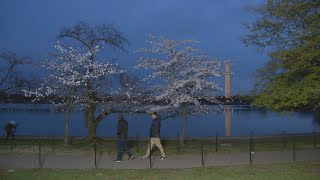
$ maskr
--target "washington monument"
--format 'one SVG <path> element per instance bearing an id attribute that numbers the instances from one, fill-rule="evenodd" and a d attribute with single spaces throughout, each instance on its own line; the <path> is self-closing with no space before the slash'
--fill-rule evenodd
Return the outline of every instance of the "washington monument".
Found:
<path id="1" fill-rule="evenodd" d="M 226 99 L 230 98 L 230 65 L 228 61 L 225 61 L 225 97 Z"/>
<path id="2" fill-rule="evenodd" d="M 225 98 L 228 99 L 230 98 L 230 65 L 228 61 L 225 61 Z M 232 107 L 228 106 L 226 106 L 224 107 L 225 119 L 225 124 L 226 136 L 230 136 L 231 134 L 230 126 L 231 124 L 231 113 Z"/>

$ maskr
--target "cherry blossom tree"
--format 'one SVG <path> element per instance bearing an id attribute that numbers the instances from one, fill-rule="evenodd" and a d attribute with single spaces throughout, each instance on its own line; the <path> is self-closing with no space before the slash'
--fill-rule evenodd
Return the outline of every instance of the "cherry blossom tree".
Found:
<path id="1" fill-rule="evenodd" d="M 182 114 L 183 120 L 183 125 L 180 140 L 181 145 L 184 145 L 184 139 L 187 121 L 187 114 L 191 114 L 207 112 L 214 110 L 203 103 L 205 101 L 219 103 L 214 96 L 220 89 L 215 81 L 222 73 L 220 66 L 220 61 L 214 58 L 210 58 L 205 52 L 195 47 L 196 41 L 190 40 L 171 40 L 161 36 L 147 35 L 146 43 L 150 46 L 146 48 L 142 48 L 137 51 L 142 54 L 136 67 L 151 70 L 150 75 L 145 79 L 151 82 L 154 91 L 153 95 L 156 100 L 164 102 L 165 105 L 159 106 L 153 106 L 149 111 L 171 111 L 175 113 Z"/>
<path id="2" fill-rule="evenodd" d="M 49 97 L 54 107 L 66 112 L 65 121 L 65 136 L 64 140 L 66 145 L 69 141 L 69 121 L 70 113 L 76 105 L 81 108 L 86 108 L 88 103 L 90 102 L 90 98 L 86 94 L 86 84 L 90 78 L 91 87 L 95 89 L 97 93 L 106 93 L 107 87 L 109 83 L 106 77 L 122 72 L 122 70 L 118 70 L 116 66 L 109 63 L 95 62 L 91 63 L 88 59 L 93 54 L 98 53 L 101 48 L 97 46 L 92 50 L 88 50 L 81 48 L 77 49 L 70 47 L 65 47 L 58 44 L 54 47 L 58 50 L 59 54 L 54 56 L 52 59 L 48 59 L 40 65 L 49 71 L 49 75 L 45 79 L 41 86 L 34 91 L 24 90 L 26 96 L 33 97 L 38 100 Z M 96 124 L 103 119 L 101 117 L 98 122 L 96 118 Z"/>
<path id="3" fill-rule="evenodd" d="M 100 86 L 95 86 L 93 81 L 101 80 L 100 77 L 90 76 L 95 70 L 94 64 L 98 57 L 98 54 L 95 50 L 95 48 L 102 48 L 107 46 L 111 46 L 112 48 L 121 50 L 122 51 L 126 51 L 125 46 L 127 43 L 127 41 L 117 29 L 112 25 L 108 25 L 104 24 L 91 27 L 88 23 L 80 22 L 75 25 L 71 27 L 66 27 L 58 34 L 57 38 L 63 41 L 64 44 L 72 44 L 73 47 L 80 47 L 91 53 L 87 59 L 89 66 L 87 71 L 82 75 L 86 76 L 83 90 L 84 96 L 86 99 L 84 110 L 84 115 L 88 132 L 87 137 L 89 141 L 94 139 L 96 135 L 96 127 L 101 120 L 112 112 L 112 108 L 108 108 L 96 116 L 97 107 L 99 103 L 99 96 L 102 95 Z M 109 84 L 103 84 L 105 88 Z M 102 81 L 106 83 L 108 81 Z M 106 93 L 104 90 L 104 94 Z"/>

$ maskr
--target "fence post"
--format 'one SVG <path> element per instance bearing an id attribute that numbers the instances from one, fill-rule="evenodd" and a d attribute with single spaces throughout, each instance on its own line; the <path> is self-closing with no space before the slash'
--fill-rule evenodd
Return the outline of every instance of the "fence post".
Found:
<path id="1" fill-rule="evenodd" d="M 316 133 L 314 128 L 313 135 L 314 143 L 314 147 L 315 149 L 317 144 L 316 139 Z"/>
<path id="2" fill-rule="evenodd" d="M 55 146 L 54 148 L 55 143 L 54 145 L 54 139 L 52 139 L 52 152 L 55 152 Z"/>
<path id="3" fill-rule="evenodd" d="M 203 151 L 203 143 L 201 143 L 201 158 L 202 162 L 201 160 L 202 164 L 202 168 L 204 166 L 204 162 Z"/>
<path id="4" fill-rule="evenodd" d="M 295 140 L 295 136 L 293 136 L 293 161 L 297 160 L 296 159 L 296 147 Z"/>
<path id="5" fill-rule="evenodd" d="M 69 144 L 70 146 L 73 142 L 72 143 L 73 139 L 72 138 L 74 137 L 70 136 L 69 140 Z"/>
<path id="6" fill-rule="evenodd" d="M 136 151 L 138 154 L 139 150 L 139 138 L 138 140 L 139 136 L 138 138 L 138 131 L 136 134 Z"/>
<path id="7" fill-rule="evenodd" d="M 10 142 L 10 152 L 14 151 L 13 150 L 13 141 L 11 137 Z"/>
<path id="8" fill-rule="evenodd" d="M 252 148 L 253 144 L 253 131 L 251 131 L 250 141 L 249 148 L 249 152 L 250 150 L 249 154 L 250 162 L 250 166 L 252 163 L 252 154 L 253 146 Z"/>
<path id="9" fill-rule="evenodd" d="M 283 148 L 287 147 L 286 146 L 285 135 L 286 137 L 286 133 L 283 129 Z"/>
<path id="10" fill-rule="evenodd" d="M 37 150 L 35 148 L 35 146 L 34 139 L 32 139 L 31 142 L 31 146 L 33 151 Z"/>
<path id="11" fill-rule="evenodd" d="M 39 167 L 42 168 L 42 163 L 41 150 L 41 141 L 39 138 L 38 150 L 39 148 L 39 159 L 38 157 L 39 161 Z"/>
<path id="12" fill-rule="evenodd" d="M 178 153 L 180 149 L 179 146 L 179 131 L 177 134 L 176 143 L 177 147 L 177 151 Z"/>
<path id="13" fill-rule="evenodd" d="M 297 160 L 296 159 L 296 147 L 295 140 L 295 136 L 293 136 L 293 161 Z"/>
<path id="14" fill-rule="evenodd" d="M 216 148 L 216 153 L 218 150 L 218 132 L 216 132 L 216 144 L 215 142 Z"/>

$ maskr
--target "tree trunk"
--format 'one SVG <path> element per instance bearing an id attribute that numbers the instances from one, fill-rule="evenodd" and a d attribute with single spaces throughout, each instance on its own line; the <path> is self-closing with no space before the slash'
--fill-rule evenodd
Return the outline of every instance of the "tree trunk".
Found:
<path id="1" fill-rule="evenodd" d="M 314 121 L 317 121 L 315 122 L 320 123 L 320 109 L 316 109 L 318 110 L 315 110 L 314 115 Z"/>
<path id="2" fill-rule="evenodd" d="M 66 145 L 70 143 L 69 128 L 70 117 L 70 113 L 73 109 L 74 103 L 74 99 L 73 101 L 72 95 L 74 95 L 75 91 L 75 87 L 70 87 L 68 90 L 67 102 L 66 106 L 65 119 L 65 131 L 64 144 Z"/>
<path id="3" fill-rule="evenodd" d="M 89 80 L 85 83 L 87 83 L 86 91 L 86 95 L 88 99 L 88 101 L 86 105 L 84 114 L 86 123 L 87 133 L 87 139 L 90 143 L 91 142 L 96 138 L 96 121 L 94 113 L 95 113 L 97 105 L 96 102 L 97 98 L 97 94 L 95 90 L 94 91 L 91 85 L 91 83 Z M 91 58 L 93 62 L 93 57 L 91 57 Z M 91 69 L 90 72 L 92 71 Z"/>
<path id="4" fill-rule="evenodd" d="M 65 118 L 65 132 L 64 143 L 65 145 L 69 144 L 69 126 L 70 112 L 69 108 L 68 108 L 65 115 L 66 115 Z"/>
<path id="5" fill-rule="evenodd" d="M 96 105 L 92 104 L 87 107 L 86 108 L 84 114 L 85 112 L 85 117 L 87 132 L 87 140 L 89 141 L 93 141 L 95 139 L 96 135 L 96 124 L 97 126 L 95 119 L 94 113 L 96 108 Z"/>
<path id="6" fill-rule="evenodd" d="M 184 141 L 186 128 L 187 118 L 187 112 L 188 106 L 189 105 L 185 104 L 183 106 L 183 113 L 182 111 L 183 115 L 183 125 L 181 134 L 180 139 L 180 144 L 183 148 L 184 144 Z"/>

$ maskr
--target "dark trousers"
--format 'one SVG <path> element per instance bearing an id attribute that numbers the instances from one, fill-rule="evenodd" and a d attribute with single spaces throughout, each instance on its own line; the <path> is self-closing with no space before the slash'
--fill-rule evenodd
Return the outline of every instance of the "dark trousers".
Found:
<path id="1" fill-rule="evenodd" d="M 7 141 L 10 136 L 11 136 L 12 140 L 14 140 L 14 131 L 6 131 L 6 138 L 5 138 Z"/>
<path id="2" fill-rule="evenodd" d="M 128 147 L 125 139 L 122 139 L 118 138 L 117 143 L 117 159 L 120 160 L 122 159 L 122 152 L 126 152 L 130 158 L 132 155 L 132 153 L 131 153 L 129 148 Z"/>

